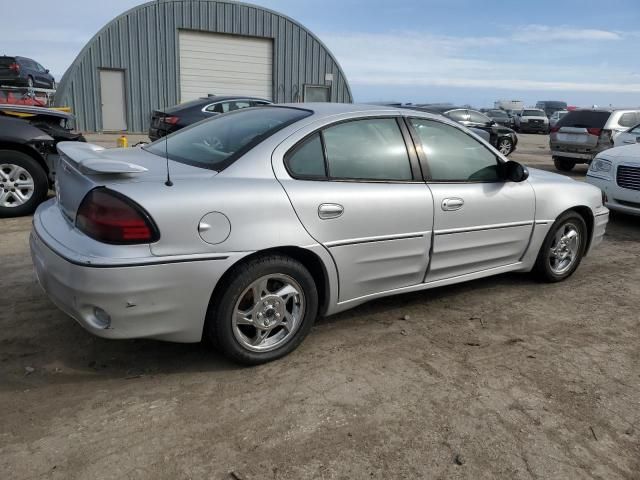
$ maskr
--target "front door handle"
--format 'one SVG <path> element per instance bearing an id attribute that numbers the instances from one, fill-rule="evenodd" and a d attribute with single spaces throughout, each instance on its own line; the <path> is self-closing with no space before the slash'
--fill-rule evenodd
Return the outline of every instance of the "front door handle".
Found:
<path id="1" fill-rule="evenodd" d="M 441 206 L 442 210 L 447 211 L 452 211 L 459 210 L 464 204 L 464 200 L 460 198 L 445 198 L 442 202 Z"/>
<path id="2" fill-rule="evenodd" d="M 340 217 L 344 213 L 344 208 L 342 205 L 330 203 L 326 203 L 328 204 L 323 204 L 319 205 L 318 210 L 318 215 L 320 219 L 331 219 Z"/>

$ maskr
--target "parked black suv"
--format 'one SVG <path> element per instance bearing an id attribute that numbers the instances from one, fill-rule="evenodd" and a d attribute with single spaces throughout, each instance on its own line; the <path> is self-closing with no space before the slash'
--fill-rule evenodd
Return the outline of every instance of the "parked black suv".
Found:
<path id="1" fill-rule="evenodd" d="M 217 96 L 211 95 L 170 107 L 161 111 L 157 110 L 152 112 L 151 121 L 151 125 L 149 131 L 149 138 L 154 141 L 161 137 L 204 119 L 223 113 L 244 108 L 270 104 L 269 100 L 258 98 L 239 96 Z"/>
<path id="2" fill-rule="evenodd" d="M 477 129 L 488 133 L 489 137 L 489 142 L 495 147 L 504 155 L 508 155 L 515 151 L 518 141 L 517 135 L 514 130 L 500 125 L 481 112 L 466 108 L 453 108 L 450 106 L 444 106 L 440 107 L 431 105 L 423 106 L 404 106 L 408 108 L 428 112 L 441 114 L 471 129 Z"/>
<path id="3" fill-rule="evenodd" d="M 24 86 L 30 88 L 34 88 L 55 89 L 55 78 L 50 74 L 48 70 L 34 60 L 25 57 L 15 56 L 0 56 L 0 86 Z"/>

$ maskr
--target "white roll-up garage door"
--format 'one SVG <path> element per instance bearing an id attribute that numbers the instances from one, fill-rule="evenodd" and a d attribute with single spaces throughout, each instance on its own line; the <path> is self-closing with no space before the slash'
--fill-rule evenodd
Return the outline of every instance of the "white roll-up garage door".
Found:
<path id="1" fill-rule="evenodd" d="M 271 100 L 273 91 L 272 74 L 273 44 L 270 39 L 181 30 L 179 34 L 179 50 L 181 102 L 191 100 L 208 94 L 254 96 Z"/>

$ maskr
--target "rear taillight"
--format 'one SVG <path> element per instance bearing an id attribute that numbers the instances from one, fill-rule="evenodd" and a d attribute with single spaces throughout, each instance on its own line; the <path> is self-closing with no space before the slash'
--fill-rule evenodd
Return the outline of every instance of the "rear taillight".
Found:
<path id="1" fill-rule="evenodd" d="M 600 128 L 587 128 L 587 132 L 591 135 L 598 136 L 600 136 L 602 129 Z"/>
<path id="2" fill-rule="evenodd" d="M 15 63 L 13 63 L 9 65 L 9 69 L 17 73 L 19 73 L 20 69 L 20 65 L 19 64 L 14 62 Z"/>
<path id="3" fill-rule="evenodd" d="M 118 244 L 132 244 L 151 243 L 159 240 L 159 232 L 154 222 L 142 208 L 130 199 L 114 191 L 101 187 L 90 191 L 82 201 L 76 216 L 76 225 L 78 229 L 90 237 L 103 243 Z"/>
<path id="4" fill-rule="evenodd" d="M 175 116 L 166 116 L 168 117 L 163 117 L 162 116 L 161 121 L 167 124 L 174 125 L 178 123 L 179 119 L 179 117 Z"/>
<path id="5" fill-rule="evenodd" d="M 551 127 L 550 130 L 551 133 L 555 133 L 559 131 L 561 127 L 555 126 L 553 127 Z"/>

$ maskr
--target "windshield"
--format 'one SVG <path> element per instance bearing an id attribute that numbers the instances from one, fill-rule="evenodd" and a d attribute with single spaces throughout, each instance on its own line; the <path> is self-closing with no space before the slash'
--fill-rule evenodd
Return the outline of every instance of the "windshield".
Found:
<path id="1" fill-rule="evenodd" d="M 281 107 L 260 107 L 240 110 L 225 114 L 200 122 L 161 139 L 143 148 L 152 153 L 182 163 L 220 171 L 262 141 L 283 128 L 312 114 L 310 111 L 295 108 Z"/>
<path id="2" fill-rule="evenodd" d="M 506 113 L 506 112 L 499 110 L 493 110 L 488 112 L 488 115 L 493 118 L 508 118 L 508 116 Z"/>
<path id="3" fill-rule="evenodd" d="M 524 110 L 522 114 L 524 116 L 539 116 L 543 117 L 547 115 L 545 113 L 544 111 L 535 109 L 536 110 L 531 109 L 533 110 Z"/>

